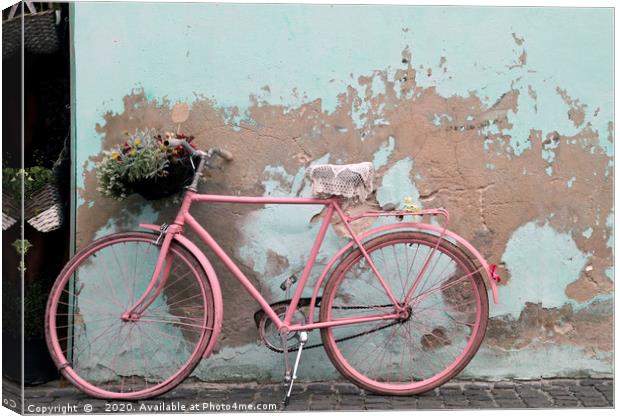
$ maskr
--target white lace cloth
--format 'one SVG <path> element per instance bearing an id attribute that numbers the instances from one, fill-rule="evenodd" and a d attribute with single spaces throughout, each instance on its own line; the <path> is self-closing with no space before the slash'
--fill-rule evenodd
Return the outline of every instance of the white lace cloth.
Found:
<path id="1" fill-rule="evenodd" d="M 362 162 L 362 163 L 343 165 L 332 165 L 330 164 L 310 166 L 306 171 L 306 176 L 312 183 L 313 193 L 318 197 L 341 196 L 352 200 L 363 201 L 367 199 L 368 195 L 372 193 L 374 189 L 374 168 L 371 162 Z"/>

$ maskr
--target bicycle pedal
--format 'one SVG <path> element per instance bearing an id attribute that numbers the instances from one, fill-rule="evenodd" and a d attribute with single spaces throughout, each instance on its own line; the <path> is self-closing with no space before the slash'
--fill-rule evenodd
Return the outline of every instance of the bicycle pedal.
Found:
<path id="1" fill-rule="evenodd" d="M 292 275 L 286 279 L 285 280 L 280 286 L 280 289 L 283 291 L 287 291 L 292 285 L 296 283 L 298 279 L 297 278 L 295 275 Z"/>

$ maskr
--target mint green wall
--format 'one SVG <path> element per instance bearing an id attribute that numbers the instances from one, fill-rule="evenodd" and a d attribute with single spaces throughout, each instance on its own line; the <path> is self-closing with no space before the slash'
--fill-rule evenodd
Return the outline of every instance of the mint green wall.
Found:
<path id="1" fill-rule="evenodd" d="M 251 117 L 243 112 L 257 101 L 292 109 L 319 98 L 324 115 L 338 111 L 338 96 L 350 87 L 359 90 L 363 102 L 349 114 L 357 129 L 368 129 L 369 102 L 387 89 L 378 75 L 373 78 L 372 96 L 365 95 L 358 78 L 383 72 L 391 80 L 402 67 L 403 50 L 409 48 L 418 88 L 445 98 L 475 96 L 487 110 L 508 91 L 518 91 L 518 110 L 507 110 L 506 123 L 479 127 L 480 136 L 505 135 L 512 150 L 507 157 L 517 163 L 531 146 L 530 133 L 534 130 L 572 138 L 585 131 L 598 137 L 597 154 L 605 154 L 610 182 L 613 176 L 613 127 L 608 126 L 613 119 L 613 11 L 609 9 L 501 8 L 352 6 L 75 3 L 73 16 L 74 44 L 76 184 L 79 191 L 85 187 L 85 176 L 94 170 L 92 158 L 102 151 L 102 134 L 96 128 L 106 123 L 105 115 L 127 112 L 122 99 L 133 91 L 143 91 L 148 99 L 193 102 L 209 99 L 230 115 L 225 122 L 234 128 Z M 608 291 L 578 302 L 567 294 L 567 287 L 579 279 L 594 254 L 575 245 L 576 236 L 598 239 L 612 245 L 613 213 L 582 228 L 564 222 L 561 230 L 548 224 L 556 213 L 545 212 L 513 229 L 503 252 L 491 253 L 512 274 L 509 283 L 499 289 L 501 305 L 491 305 L 491 316 L 504 322 L 517 320 L 528 301 L 551 309 L 569 305 L 576 311 L 604 302 L 598 313 L 609 318 L 614 294 Z M 583 346 L 564 337 L 555 343 L 534 337 L 523 346 L 506 348 L 484 346 L 464 375 L 490 378 L 556 376 L 576 374 L 611 374 L 613 353 L 603 348 L 593 356 Z M 240 222 L 238 256 L 251 259 L 257 274 L 265 271 L 267 256 L 266 247 L 273 248 L 295 268 L 303 261 L 300 243 L 314 234 L 312 227 L 305 228 L 314 209 L 257 210 Z M 198 374 L 205 379 L 242 378 L 257 372 L 262 379 L 277 379 L 281 371 L 280 357 L 254 344 L 231 347 L 224 345 L 216 355 L 199 367 Z M 372 151 L 375 165 L 385 169 L 377 195 L 379 203 L 398 202 L 408 195 L 419 201 L 425 178 L 416 172 L 423 162 L 412 157 L 394 157 L 400 138 L 391 137 Z M 264 178 L 259 180 L 265 193 L 290 194 L 302 188 L 303 168 L 292 172 L 274 162 L 264 165 Z M 302 377 L 329 378 L 337 376 L 321 351 L 308 352 Z M 569 109 L 558 88 L 583 105 L 585 124 L 577 126 L 567 115 Z M 557 168 L 553 163 L 561 147 L 547 147 L 537 157 L 549 164 L 540 180 L 554 180 Z M 141 212 L 125 212 L 127 225 L 156 219 L 158 211 L 146 201 Z M 566 182 L 566 205 L 585 196 L 570 193 L 574 182 L 585 178 L 575 176 Z M 440 127 L 451 120 L 451 113 L 434 114 L 431 125 Z M 291 240 L 283 241 L 271 231 L 277 225 L 291 230 Z M 480 175 L 500 174 L 491 160 L 481 168 Z M 331 234 L 326 241 L 326 250 L 333 250 L 343 242 Z M 118 227 L 112 221 L 95 233 L 95 237 L 115 231 Z M 99 202 L 78 194 L 77 204 L 97 207 Z M 89 222 L 77 212 L 77 234 Z M 265 286 L 273 289 L 281 282 L 276 278 Z M 335 163 L 329 153 L 316 158 Z M 605 279 L 613 279 L 613 268 L 607 268 Z M 234 107 L 240 108 L 239 116 L 231 114 Z M 599 196 L 609 202 L 611 193 Z M 503 178 L 518 183 L 520 178 Z M 415 100 L 417 95 L 399 98 Z"/>

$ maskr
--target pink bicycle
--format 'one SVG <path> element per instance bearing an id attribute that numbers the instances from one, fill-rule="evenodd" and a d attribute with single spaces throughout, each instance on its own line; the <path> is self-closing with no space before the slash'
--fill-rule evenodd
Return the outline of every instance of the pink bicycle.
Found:
<path id="1" fill-rule="evenodd" d="M 456 376 L 474 356 L 484 338 L 488 317 L 487 281 L 497 304 L 496 271 L 467 240 L 425 218 L 449 218 L 444 209 L 371 211 L 350 217 L 341 206 L 341 197 L 293 198 L 251 197 L 198 194 L 197 184 L 203 170 L 216 155 L 231 160 L 231 154 L 218 149 L 195 150 L 184 141 L 173 139 L 169 146 L 183 145 L 199 162 L 176 217 L 171 225 L 139 225 L 150 232 L 127 232 L 110 235 L 95 241 L 75 255 L 60 273 L 49 297 L 46 316 L 46 333 L 49 350 L 59 370 L 70 382 L 91 396 L 106 399 L 144 399 L 165 393 L 189 376 L 201 359 L 208 357 L 217 341 L 223 321 L 223 305 L 218 278 L 204 253 L 182 233 L 186 224 L 207 244 L 260 306 L 261 310 L 255 317 L 261 338 L 269 348 L 284 353 L 287 403 L 303 349 L 323 345 L 334 366 L 353 383 L 372 392 L 397 395 L 419 394 L 434 388 Z M 269 304 L 229 256 L 189 212 L 193 202 L 257 204 L 323 204 L 323 220 L 291 300 Z M 301 297 L 329 225 L 339 218 L 351 240 L 335 254 L 318 277 L 310 298 Z M 323 165 L 309 178 L 321 184 L 355 187 L 372 184 L 372 175 L 362 177 L 353 165 Z M 360 219 L 391 217 L 396 221 L 356 234 L 351 224 Z M 323 344 L 306 345 L 309 332 L 319 329 Z M 289 278 L 281 286 L 288 291 L 297 279 Z M 287 353 L 297 351 L 292 369 Z M 418 222 L 408 220 L 414 217 L 423 218 Z"/>

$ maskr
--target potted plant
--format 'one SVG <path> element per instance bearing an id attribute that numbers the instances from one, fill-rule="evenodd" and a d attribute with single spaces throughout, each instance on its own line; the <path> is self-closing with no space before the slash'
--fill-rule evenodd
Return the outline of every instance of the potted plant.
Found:
<path id="1" fill-rule="evenodd" d="M 128 138 L 124 143 L 104 152 L 103 159 L 96 165 L 98 184 L 98 190 L 105 196 L 121 200 L 133 193 L 137 193 L 149 200 L 161 198 L 177 193 L 191 180 L 194 172 L 189 155 L 182 146 L 172 149 L 168 148 L 165 144 L 169 138 L 185 139 L 190 144 L 194 137 L 176 133 L 167 132 L 163 135 L 152 129 L 142 131 L 138 130 L 133 134 L 127 134 Z"/>
<path id="2" fill-rule="evenodd" d="M 36 229 L 42 232 L 48 232 L 58 229 L 62 224 L 63 219 L 62 202 L 55 181 L 54 171 L 39 165 L 25 169 L 3 168 L 3 181 L 2 185 L 3 195 L 3 231 L 16 222 L 11 220 L 16 218 L 15 207 L 20 205 L 22 186 L 23 181 L 24 212 L 27 222 Z"/>
<path id="3" fill-rule="evenodd" d="M 6 230 L 16 223 L 20 216 L 21 198 L 21 191 L 23 174 L 21 169 L 9 168 L 3 167 L 2 172 L 2 229 Z"/>
<path id="4" fill-rule="evenodd" d="M 24 279 L 23 292 L 23 299 L 21 289 L 21 279 L 14 279 L 8 278 L 3 284 L 3 337 L 8 345 L 14 346 L 20 345 L 22 338 L 24 347 L 23 358 L 23 374 L 21 365 L 22 361 L 21 348 L 7 348 L 3 353 L 4 361 L 8 366 L 2 374 L 15 381 L 20 381 L 22 373 L 25 385 L 34 385 L 44 383 L 57 377 L 57 370 L 48 353 L 44 333 L 44 325 L 45 309 L 49 292 L 48 281 L 40 276 Z M 32 245 L 28 240 L 17 239 L 12 244 L 18 257 L 26 256 Z M 18 269 L 21 277 L 26 271 L 24 264 L 20 259 Z M 22 307 L 23 309 L 23 328 L 22 325 Z"/>

